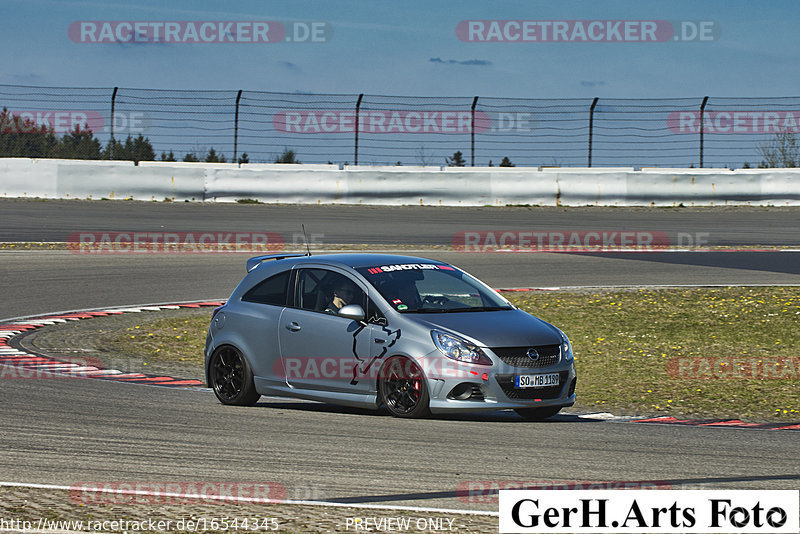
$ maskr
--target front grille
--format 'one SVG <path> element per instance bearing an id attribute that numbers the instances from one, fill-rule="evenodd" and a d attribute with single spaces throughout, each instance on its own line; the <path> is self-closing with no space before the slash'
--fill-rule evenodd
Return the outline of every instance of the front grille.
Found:
<path id="1" fill-rule="evenodd" d="M 557 364 L 560 360 L 560 344 L 552 345 L 532 347 L 514 347 L 492 348 L 491 350 L 506 364 L 514 367 L 527 368 L 542 368 L 551 366 Z M 538 360 L 532 360 L 526 353 L 533 348 L 538 352 L 539 356 Z"/>
<path id="2" fill-rule="evenodd" d="M 520 388 L 518 389 L 514 387 L 514 379 L 515 375 L 497 375 L 495 378 L 506 396 L 511 399 L 521 399 L 525 400 L 536 399 L 551 399 L 558 398 L 565 385 L 565 381 L 568 375 L 568 371 L 560 371 L 560 385 L 556 386 L 549 386 L 541 388 Z"/>

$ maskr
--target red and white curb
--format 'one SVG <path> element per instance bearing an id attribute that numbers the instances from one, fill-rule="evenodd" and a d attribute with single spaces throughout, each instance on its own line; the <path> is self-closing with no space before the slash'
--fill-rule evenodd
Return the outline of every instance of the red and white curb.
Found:
<path id="1" fill-rule="evenodd" d="M 779 422 L 763 423 L 752 423 L 744 422 L 738 419 L 702 419 L 698 420 L 686 419 L 680 419 L 670 416 L 643 417 L 639 416 L 618 416 L 607 412 L 597 413 L 562 413 L 560 417 L 575 417 L 585 420 L 651 424 L 720 428 L 730 428 L 764 430 L 781 430 L 800 431 L 800 423 L 783 423 Z"/>
<path id="2" fill-rule="evenodd" d="M 169 387 L 206 387 L 202 381 L 191 379 L 187 380 L 166 376 L 150 375 L 103 368 L 97 365 L 83 365 L 20 349 L 18 345 L 12 345 L 12 341 L 18 336 L 26 334 L 45 326 L 100 317 L 171 309 L 211 307 L 221 306 L 225 301 L 201 301 L 195 302 L 123 307 L 117 307 L 99 310 L 70 312 L 38 316 L 0 323 L 0 378 L 40 377 L 45 378 L 78 378 L 97 379 Z"/>
<path id="3" fill-rule="evenodd" d="M 714 427 L 737 428 L 768 430 L 789 430 L 800 431 L 800 423 L 749 423 L 736 419 L 714 420 L 716 419 L 694 420 L 680 419 L 670 416 L 659 416 L 661 417 L 631 419 L 630 422 L 641 423 L 675 425 L 701 427 Z"/>

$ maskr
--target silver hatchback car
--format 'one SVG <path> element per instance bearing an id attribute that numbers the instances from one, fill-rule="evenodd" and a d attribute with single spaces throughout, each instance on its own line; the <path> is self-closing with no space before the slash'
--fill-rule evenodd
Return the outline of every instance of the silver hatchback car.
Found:
<path id="1" fill-rule="evenodd" d="M 393 416 L 420 417 L 436 412 L 514 410 L 526 419 L 544 419 L 575 403 L 576 376 L 571 342 L 560 329 L 519 309 L 481 281 L 452 265 L 424 258 L 376 254 L 332 254 L 326 255 L 274 254 L 248 259 L 247 274 L 224 305 L 214 311 L 206 339 L 205 362 L 208 385 L 223 404 L 252 405 L 263 395 L 292 397 L 378 410 L 383 404 Z"/>

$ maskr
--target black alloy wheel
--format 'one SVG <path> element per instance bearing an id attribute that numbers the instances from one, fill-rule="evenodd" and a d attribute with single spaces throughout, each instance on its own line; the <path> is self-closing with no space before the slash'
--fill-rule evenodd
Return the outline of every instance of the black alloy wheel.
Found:
<path id="1" fill-rule="evenodd" d="M 216 349 L 212 355 L 209 364 L 209 374 L 210 384 L 220 402 L 230 405 L 252 405 L 260 398 L 260 394 L 256 392 L 253 379 L 253 375 L 246 360 L 240 351 L 234 347 L 226 345 Z"/>
<path id="2" fill-rule="evenodd" d="M 425 377 L 421 369 L 414 361 L 402 356 L 393 356 L 386 361 L 380 372 L 378 387 L 380 397 L 391 414 L 396 417 L 409 418 L 415 418 L 424 417 L 430 414 L 429 403 L 429 395 Z"/>

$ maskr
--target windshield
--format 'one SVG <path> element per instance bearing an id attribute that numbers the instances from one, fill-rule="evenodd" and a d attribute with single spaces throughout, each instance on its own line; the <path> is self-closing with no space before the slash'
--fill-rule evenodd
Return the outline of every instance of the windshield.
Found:
<path id="1" fill-rule="evenodd" d="M 451 266 L 440 264 L 408 264 L 401 264 L 356 268 L 398 312 L 405 313 L 436 313 L 509 310 L 513 308 L 505 299 L 470 275 Z"/>

